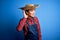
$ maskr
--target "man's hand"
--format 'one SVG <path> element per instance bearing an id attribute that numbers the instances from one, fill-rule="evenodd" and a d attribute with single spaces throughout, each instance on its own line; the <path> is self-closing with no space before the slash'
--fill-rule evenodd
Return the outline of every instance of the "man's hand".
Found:
<path id="1" fill-rule="evenodd" d="M 28 14 L 27 16 L 24 10 L 23 9 L 24 18 L 28 18 Z"/>

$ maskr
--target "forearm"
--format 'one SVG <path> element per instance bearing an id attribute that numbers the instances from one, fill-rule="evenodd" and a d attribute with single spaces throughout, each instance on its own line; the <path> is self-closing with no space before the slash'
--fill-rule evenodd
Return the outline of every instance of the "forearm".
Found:
<path id="1" fill-rule="evenodd" d="M 27 19 L 26 18 L 22 18 L 19 23 L 17 27 L 17 30 L 20 31 L 22 30 L 25 24 Z"/>

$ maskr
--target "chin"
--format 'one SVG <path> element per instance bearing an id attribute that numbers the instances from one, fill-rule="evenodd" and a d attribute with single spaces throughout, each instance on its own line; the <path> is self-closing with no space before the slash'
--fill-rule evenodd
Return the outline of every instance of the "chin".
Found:
<path id="1" fill-rule="evenodd" d="M 35 16 L 30 16 L 33 17 Z"/>

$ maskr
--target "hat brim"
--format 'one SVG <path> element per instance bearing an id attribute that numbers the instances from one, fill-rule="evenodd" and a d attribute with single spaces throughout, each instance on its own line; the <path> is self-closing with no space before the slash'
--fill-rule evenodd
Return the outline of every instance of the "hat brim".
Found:
<path id="1" fill-rule="evenodd" d="M 36 5 L 28 7 L 24 7 L 18 8 L 22 10 L 27 10 L 34 9 L 38 8 L 39 5 Z"/>

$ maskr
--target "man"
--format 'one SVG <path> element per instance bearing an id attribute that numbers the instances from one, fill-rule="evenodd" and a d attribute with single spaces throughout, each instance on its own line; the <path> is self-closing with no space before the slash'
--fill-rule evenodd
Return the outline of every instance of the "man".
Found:
<path id="1" fill-rule="evenodd" d="M 25 7 L 19 8 L 23 10 L 24 17 L 21 19 L 17 27 L 17 30 L 20 31 L 23 29 L 24 31 L 25 40 L 42 40 L 41 35 L 40 25 L 37 17 L 35 15 L 34 17 L 35 11 L 35 9 L 39 6 L 37 5 L 31 4 L 27 4 Z"/>

